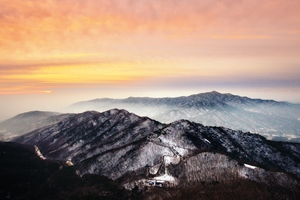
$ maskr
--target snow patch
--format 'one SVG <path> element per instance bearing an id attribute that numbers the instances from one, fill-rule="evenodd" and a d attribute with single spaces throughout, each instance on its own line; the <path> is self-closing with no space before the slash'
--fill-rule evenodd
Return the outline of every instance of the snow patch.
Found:
<path id="1" fill-rule="evenodd" d="M 42 154 L 37 146 L 34 146 L 35 150 L 35 153 L 43 160 L 47 159 L 42 155 Z"/>
<path id="2" fill-rule="evenodd" d="M 258 167 L 254 166 L 248 164 L 244 164 L 245 167 L 252 169 L 256 169 Z"/>
<path id="3" fill-rule="evenodd" d="M 300 118 L 297 119 L 300 121 Z"/>
<path id="4" fill-rule="evenodd" d="M 66 163 L 67 166 L 73 166 L 73 162 L 72 164 L 71 160 L 67 160 Z"/>
<path id="5" fill-rule="evenodd" d="M 55 139 L 49 144 L 53 144 L 57 142 L 57 139 Z"/>
<path id="6" fill-rule="evenodd" d="M 211 144 L 211 142 L 205 138 L 204 141 L 210 144 Z"/>
<path id="7" fill-rule="evenodd" d="M 176 145 L 178 144 L 174 141 L 168 138 L 164 137 L 158 137 L 161 139 L 162 143 L 164 143 L 166 145 L 171 147 L 172 146 Z"/>
<path id="8" fill-rule="evenodd" d="M 180 147 L 174 147 L 176 146 L 172 147 L 175 148 L 173 149 L 179 153 L 179 155 L 184 156 L 188 154 L 188 150 Z"/>
<path id="9" fill-rule="evenodd" d="M 257 110 L 253 109 L 245 109 L 243 110 L 256 113 L 261 113 Z"/>
<path id="10" fill-rule="evenodd" d="M 180 156 L 174 156 L 176 157 L 170 156 L 164 156 L 164 160 L 165 166 L 167 166 L 171 164 L 175 164 L 175 165 L 179 164 L 180 160 Z"/>
<path id="11" fill-rule="evenodd" d="M 243 168 L 245 169 L 242 169 L 238 170 L 238 174 L 242 177 L 244 178 L 248 178 L 249 176 L 248 171 L 247 173 L 247 169 Z"/>
<path id="12" fill-rule="evenodd" d="M 149 170 L 149 173 L 153 175 L 157 174 L 162 164 L 160 164 L 152 166 Z"/>
<path id="13" fill-rule="evenodd" d="M 116 109 L 111 109 L 110 111 L 109 109 L 110 115 L 113 115 L 117 113 L 119 111 Z"/>
<path id="14" fill-rule="evenodd" d="M 167 174 L 164 174 L 164 175 L 156 177 L 154 177 L 155 180 L 162 181 L 168 181 L 172 183 L 176 182 L 176 179 L 174 177 Z"/>

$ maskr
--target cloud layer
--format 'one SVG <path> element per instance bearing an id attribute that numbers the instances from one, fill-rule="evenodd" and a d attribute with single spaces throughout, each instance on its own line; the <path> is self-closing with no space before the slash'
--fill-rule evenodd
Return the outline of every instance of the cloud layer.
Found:
<path id="1" fill-rule="evenodd" d="M 299 15 L 300 1 L 296 0 L 193 0 L 186 1 L 174 0 L 66 0 L 62 1 L 54 0 L 39 1 L 35 0 L 18 1 L 14 0 L 0 0 L 0 94 L 29 93 L 53 90 L 67 86 L 85 84 L 98 85 L 125 84 L 132 84 L 161 79 L 176 81 L 186 80 L 184 85 L 189 85 L 189 80 L 198 79 L 211 81 L 215 80 L 230 83 L 239 78 L 245 80 L 245 84 L 264 84 L 264 80 L 270 80 L 278 85 L 282 82 L 299 86 L 300 75 L 300 30 Z"/>

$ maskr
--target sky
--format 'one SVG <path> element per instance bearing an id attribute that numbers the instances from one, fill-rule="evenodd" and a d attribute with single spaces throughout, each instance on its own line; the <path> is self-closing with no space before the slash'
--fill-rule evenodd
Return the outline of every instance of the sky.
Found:
<path id="1" fill-rule="evenodd" d="M 272 99 L 300 103 L 300 0 L 292 0 L 156 0 L 23 0 L 0 0 L 0 121 L 16 114 L 32 110 L 46 110 L 57 111 L 75 102 L 103 97 L 122 98 L 133 96 L 166 97 L 185 96 L 214 90 L 224 93 L 228 93 L 255 98 Z"/>

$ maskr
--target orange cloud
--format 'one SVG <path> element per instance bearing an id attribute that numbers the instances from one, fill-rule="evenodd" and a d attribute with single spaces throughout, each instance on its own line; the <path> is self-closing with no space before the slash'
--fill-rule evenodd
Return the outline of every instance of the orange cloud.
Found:
<path id="1" fill-rule="evenodd" d="M 89 0 L 81 1 L 67 0 L 63 1 L 53 0 L 42 1 L 34 0 L 19 1 L 5 0 L 0 0 L 0 79 L 1 93 L 12 91 L 37 91 L 45 91 L 50 90 L 49 85 L 58 84 L 93 83 L 111 84 L 126 83 L 153 77 L 187 76 L 194 73 L 204 76 L 208 74 L 225 74 L 236 71 L 231 63 L 239 55 L 269 55 L 298 57 L 300 41 L 298 33 L 300 29 L 299 14 L 300 1 L 294 0 L 255 0 L 251 1 L 229 0 L 202 1 L 194 0 L 185 1 L 171 0 Z M 206 56 L 222 57 L 228 56 L 233 60 L 225 65 L 220 61 L 216 67 L 214 61 L 202 59 Z M 249 69 L 240 73 L 252 71 L 250 59 L 247 59 Z M 43 88 L 35 88 L 34 84 L 42 84 Z"/>
<path id="2" fill-rule="evenodd" d="M 32 91 L 46 91 L 46 88 L 51 88 L 60 87 L 72 84 L 127 84 L 155 77 L 165 77 L 177 75 L 183 75 L 189 73 L 189 71 L 173 63 L 167 62 L 155 62 L 151 61 L 143 63 L 144 62 L 137 62 L 122 60 L 119 61 L 96 63 L 90 63 L 56 64 L 28 65 L 14 66 L 10 66 L 11 68 L 15 68 L 15 70 L 5 69 L 2 68 L 2 72 L 0 75 L 0 94 L 27 92 L 32 93 Z"/>
<path id="3" fill-rule="evenodd" d="M 87 51 L 94 52 L 102 49 L 109 45 L 114 45 L 116 40 L 119 44 L 127 40 L 133 41 L 136 34 L 146 34 L 145 37 L 153 37 L 157 35 L 173 35 L 194 36 L 189 33 L 204 35 L 241 35 L 242 39 L 244 35 L 270 35 L 279 30 L 299 27 L 298 16 L 299 1 L 290 0 L 286 1 L 273 0 L 263 1 L 238 1 L 232 0 L 203 2 L 193 0 L 186 2 L 172 0 L 160 1 L 128 1 L 124 0 L 96 1 L 91 0 L 81 1 L 59 1 L 51 0 L 44 2 L 33 0 L 17 2 L 6 0 L 1 0 L 0 23 L 1 51 L 24 54 L 37 53 L 41 52 L 51 54 L 65 52 L 78 52 Z"/>

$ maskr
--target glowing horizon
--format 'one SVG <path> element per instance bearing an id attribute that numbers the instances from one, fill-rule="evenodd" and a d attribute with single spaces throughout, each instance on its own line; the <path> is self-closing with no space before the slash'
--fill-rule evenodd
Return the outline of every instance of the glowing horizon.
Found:
<path id="1" fill-rule="evenodd" d="M 0 100 L 2 105 L 13 106 L 7 99 L 16 99 L 24 95 L 29 99 L 33 99 L 34 95 L 45 95 L 44 99 L 58 99 L 62 101 L 69 96 L 76 97 L 66 102 L 83 100 L 83 94 L 90 98 L 105 97 L 143 96 L 179 96 L 213 90 L 223 91 L 246 95 L 246 90 L 251 91 L 248 96 L 258 96 L 262 94 L 273 99 L 300 102 L 300 33 L 299 14 L 300 2 L 296 0 L 257 0 L 249 1 L 227 0 L 200 1 L 194 0 L 186 1 L 168 0 L 164 1 L 152 0 L 84 0 L 49 0 L 45 1 L 29 0 L 24 1 L 0 0 Z M 0 112 L 9 112 L 3 108 Z"/>

